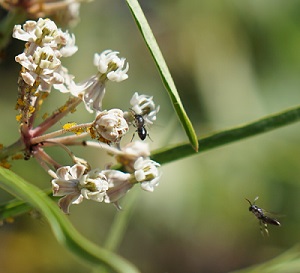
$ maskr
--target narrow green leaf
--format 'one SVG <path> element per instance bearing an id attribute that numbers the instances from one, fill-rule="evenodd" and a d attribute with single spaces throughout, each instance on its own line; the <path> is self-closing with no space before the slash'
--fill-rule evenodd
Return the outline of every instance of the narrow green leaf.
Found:
<path id="1" fill-rule="evenodd" d="M 184 128 L 192 146 L 195 151 L 198 151 L 198 145 L 197 136 L 195 132 L 191 122 L 188 117 L 183 106 L 175 85 L 171 75 L 161 52 L 155 38 L 142 10 L 137 0 L 126 0 L 127 4 L 131 11 L 139 29 L 154 60 L 161 76 L 164 84 L 167 90 L 174 108 Z"/>
<path id="2" fill-rule="evenodd" d="M 33 206 L 28 203 L 27 203 L 22 200 L 17 199 L 13 199 L 9 201 L 1 204 L 0 205 L 0 222 L 12 217 L 13 218 L 17 216 L 22 215 L 29 212 L 34 209 Z M 49 187 L 49 189 L 44 189 L 43 192 L 50 198 L 56 200 L 60 199 L 59 198 L 52 195 L 52 191 Z M 1 186 L 1 181 L 0 183 L 0 188 Z"/>
<path id="3" fill-rule="evenodd" d="M 247 138 L 253 136 L 271 131 L 298 121 L 300 120 L 300 105 L 262 118 L 258 120 L 245 124 L 240 125 L 235 127 L 220 131 L 199 139 L 199 146 L 200 148 L 199 153 L 212 149 Z M 155 151 L 151 153 L 151 158 L 161 164 L 164 164 L 190 156 L 195 154 L 188 143 L 182 143 L 162 148 Z"/>
<path id="4" fill-rule="evenodd" d="M 59 209 L 56 203 L 53 202 L 44 192 L 15 174 L 11 171 L 0 167 L 0 187 L 9 192 L 18 198 L 28 203 L 42 213 L 44 217 L 48 220 L 54 234 L 59 242 L 73 253 L 86 262 L 96 265 L 102 265 L 107 267 L 120 273 L 137 273 L 139 272 L 134 266 L 124 259 L 110 251 L 99 247 L 85 238 L 75 229 L 67 218 Z"/>

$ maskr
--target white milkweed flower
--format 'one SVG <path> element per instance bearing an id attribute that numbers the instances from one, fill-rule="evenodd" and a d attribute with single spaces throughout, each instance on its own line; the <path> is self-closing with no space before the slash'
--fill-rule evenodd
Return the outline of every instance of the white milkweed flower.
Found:
<path id="1" fill-rule="evenodd" d="M 88 112 L 92 113 L 94 110 L 99 111 L 101 111 L 102 107 L 102 101 L 105 94 L 105 83 L 99 80 L 99 76 L 98 75 L 94 75 L 89 79 L 85 82 L 74 85 L 71 89 L 71 94 L 77 97 L 82 97 L 82 99 Z"/>
<path id="2" fill-rule="evenodd" d="M 107 177 L 108 185 L 108 190 L 106 191 L 106 195 L 104 201 L 104 202 L 109 203 L 113 203 L 119 208 L 118 204 L 118 200 L 124 196 L 134 185 L 137 181 L 132 180 L 132 175 L 128 173 L 124 173 L 120 171 L 116 170 L 103 170 L 102 173 Z"/>
<path id="3" fill-rule="evenodd" d="M 106 190 L 108 189 L 108 183 L 106 178 L 104 174 L 98 169 L 87 172 L 86 167 L 80 164 L 75 164 L 73 167 L 65 166 L 58 169 L 56 173 L 57 178 L 52 180 L 52 188 L 54 196 L 63 196 L 58 203 L 60 207 L 64 213 L 69 213 L 69 208 L 71 204 L 78 204 L 82 202 L 84 198 L 92 200 L 99 202 L 103 201 L 106 194 Z"/>
<path id="4" fill-rule="evenodd" d="M 40 84 L 36 91 L 43 91 L 50 92 L 51 86 L 55 84 L 55 88 L 63 92 L 69 92 L 70 86 L 74 86 L 73 80 L 73 76 L 68 74 L 67 69 L 61 66 L 60 58 L 70 56 L 75 53 L 78 49 L 75 43 L 75 36 L 63 31 L 57 27 L 55 23 L 49 19 L 43 19 L 41 18 L 36 21 L 28 21 L 22 26 L 17 24 L 14 28 L 13 37 L 27 42 L 24 53 L 16 56 L 15 60 L 21 64 L 25 68 L 25 72 L 20 72 L 23 79 L 28 85 L 32 86 L 36 83 Z"/>
<path id="5" fill-rule="evenodd" d="M 63 79 L 63 83 L 52 84 L 54 88 L 62 93 L 66 93 L 70 92 L 75 85 L 74 80 L 73 82 L 74 76 L 68 73 L 68 69 L 63 66 L 60 66 L 56 71 Z"/>
<path id="6" fill-rule="evenodd" d="M 102 111 L 102 101 L 106 91 L 106 83 L 108 80 L 118 82 L 125 80 L 128 78 L 127 72 L 129 68 L 128 62 L 125 66 L 125 58 L 120 58 L 116 55 L 119 53 L 111 50 L 106 50 L 100 54 L 95 53 L 94 58 L 94 65 L 97 67 L 98 73 L 90 78 L 84 82 L 77 85 L 72 88 L 71 94 L 78 97 L 82 97 L 85 104 L 86 108 L 89 112 L 98 111 Z"/>
<path id="7" fill-rule="evenodd" d="M 57 28 L 56 24 L 50 19 L 43 19 L 41 18 L 36 21 L 28 20 L 23 26 L 19 25 L 15 25 L 12 36 L 17 39 L 28 42 L 25 52 L 28 55 L 32 55 L 37 47 L 41 47 L 48 46 L 52 48 L 57 56 L 58 57 L 64 56 L 65 57 L 73 55 L 78 49 L 75 45 L 75 36 L 71 35 L 67 32 L 63 32 L 61 29 Z"/>
<path id="8" fill-rule="evenodd" d="M 96 66 L 98 70 L 101 74 L 106 75 L 106 78 L 111 81 L 120 82 L 127 79 L 128 77 L 127 73 L 129 68 L 129 64 L 127 62 L 125 68 L 124 67 L 126 59 L 124 58 L 120 58 L 117 56 L 120 52 L 110 50 L 106 50 L 99 54 L 94 54 L 94 65 Z"/>
<path id="9" fill-rule="evenodd" d="M 101 202 L 103 201 L 105 196 L 106 196 L 106 191 L 109 189 L 107 179 L 105 175 L 99 169 L 95 169 L 90 171 L 85 175 L 85 179 L 81 182 L 81 192 L 82 196 L 86 199 L 95 200 L 93 201 Z"/>
<path id="10" fill-rule="evenodd" d="M 48 19 L 43 19 L 41 18 L 37 21 L 29 20 L 24 24 L 23 25 L 23 29 L 21 25 L 15 25 L 14 29 L 13 30 L 13 37 L 23 41 L 27 41 L 31 43 L 35 43 L 39 45 L 39 46 L 46 45 L 51 45 L 56 44 L 57 34 L 58 29 L 56 25 L 52 20 Z"/>
<path id="11" fill-rule="evenodd" d="M 135 172 L 134 173 L 136 180 L 141 183 L 141 188 L 147 191 L 152 192 L 154 191 L 154 187 L 158 185 L 159 184 L 159 180 L 161 176 L 160 172 L 158 170 L 158 166 L 159 168 L 160 164 L 148 158 L 139 157 L 136 161 L 134 165 Z"/>
<path id="12" fill-rule="evenodd" d="M 116 160 L 124 166 L 128 172 L 133 172 L 134 170 L 134 164 L 139 157 L 141 157 L 145 158 L 150 156 L 150 151 L 149 144 L 141 141 L 132 141 L 134 142 L 130 142 L 121 148 L 121 152 L 117 155 L 116 156 Z"/>
<path id="13" fill-rule="evenodd" d="M 25 72 L 21 73 L 23 79 L 28 85 L 32 86 L 36 81 L 40 81 L 39 91 L 50 91 L 51 85 L 56 84 L 60 84 L 64 82 L 63 78 L 58 72 L 57 74 L 57 69 L 61 66 L 61 62 L 56 56 L 54 52 L 50 46 L 46 46 L 42 48 L 41 47 L 37 47 L 33 55 L 28 55 L 24 53 L 20 54 L 14 58 L 19 63 L 25 68 Z"/>
<path id="14" fill-rule="evenodd" d="M 73 34 L 69 34 L 68 32 L 64 32 L 63 35 L 65 41 L 63 46 L 59 49 L 59 53 L 60 52 L 62 57 L 69 57 L 71 56 L 78 51 L 78 47 L 75 44 L 75 35 Z"/>
<path id="15" fill-rule="evenodd" d="M 153 123 L 156 119 L 156 115 L 158 112 L 160 107 L 158 106 L 156 107 L 152 96 L 143 95 L 139 95 L 136 91 L 130 101 L 132 111 L 133 111 L 138 115 L 142 115 L 146 124 L 153 124 Z"/>
<path id="16" fill-rule="evenodd" d="M 93 127 L 97 136 L 100 142 L 101 141 L 107 143 L 119 143 L 121 139 L 127 132 L 129 128 L 127 123 L 123 116 L 123 111 L 119 109 L 111 109 L 111 110 L 100 112 L 97 116 L 94 122 Z"/>

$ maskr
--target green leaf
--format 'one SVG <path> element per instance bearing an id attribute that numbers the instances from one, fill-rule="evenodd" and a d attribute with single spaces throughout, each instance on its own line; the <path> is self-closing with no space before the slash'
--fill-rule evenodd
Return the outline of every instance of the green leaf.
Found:
<path id="1" fill-rule="evenodd" d="M 99 247 L 82 236 L 72 225 L 65 215 L 61 212 L 56 203 L 53 202 L 43 191 L 29 183 L 11 171 L 0 167 L 0 187 L 9 192 L 18 198 L 28 203 L 39 211 L 48 221 L 52 229 L 52 230 L 58 241 L 81 259 L 88 263 L 105 266 L 120 273 L 135 273 L 139 272 L 134 266 L 124 259 L 110 251 Z"/>
<path id="2" fill-rule="evenodd" d="M 199 139 L 199 146 L 200 148 L 199 153 L 212 149 L 247 138 L 253 136 L 271 131 L 298 121 L 300 120 L 300 106 L 297 106 L 262 118 L 248 123 L 236 126 L 235 127 L 220 131 Z M 151 158 L 155 161 L 164 164 L 190 156 L 195 154 L 188 143 L 182 143 L 174 145 L 168 147 L 164 147 L 155 151 L 151 153 Z"/>
<path id="3" fill-rule="evenodd" d="M 155 38 L 142 10 L 137 0 L 126 0 L 127 3 L 131 11 L 141 33 L 152 56 L 155 62 L 169 95 L 174 108 L 185 130 L 191 144 L 194 150 L 198 152 L 198 145 L 197 136 L 195 132 L 191 122 L 188 117 L 183 106 L 179 96 L 175 85 L 171 75 L 161 52 Z"/>

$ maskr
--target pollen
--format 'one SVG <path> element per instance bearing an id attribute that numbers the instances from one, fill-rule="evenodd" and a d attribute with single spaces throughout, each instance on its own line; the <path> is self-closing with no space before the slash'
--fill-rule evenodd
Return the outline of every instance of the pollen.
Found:
<path id="1" fill-rule="evenodd" d="M 25 104 L 24 100 L 20 98 L 18 98 L 17 103 L 18 106 L 24 106 Z"/>
<path id="2" fill-rule="evenodd" d="M 15 106 L 15 110 L 22 109 L 25 105 L 25 103 L 23 99 L 22 98 L 18 98 Z"/>
<path id="3" fill-rule="evenodd" d="M 61 113 L 66 111 L 68 109 L 66 105 L 63 106 L 58 109 L 60 111 L 58 112 L 62 112 Z"/>
<path id="4" fill-rule="evenodd" d="M 96 139 L 97 135 L 96 137 L 96 132 L 94 128 L 92 127 L 91 126 L 88 130 L 88 132 L 89 132 L 92 139 Z"/>
<path id="5" fill-rule="evenodd" d="M 29 106 L 29 113 L 31 114 L 35 111 L 35 107 L 31 106 Z"/>
<path id="6" fill-rule="evenodd" d="M 16 116 L 16 119 L 19 123 L 21 120 L 23 115 L 21 114 L 20 114 Z"/>
<path id="7" fill-rule="evenodd" d="M 67 131 L 73 132 L 77 135 L 79 135 L 83 133 L 84 132 L 86 131 L 84 129 L 79 127 L 73 128 L 73 127 L 77 126 L 77 123 L 73 122 L 68 122 L 70 123 L 67 123 L 63 125 L 63 129 Z"/>
<path id="8" fill-rule="evenodd" d="M 63 129 L 68 130 L 69 130 L 73 127 L 77 125 L 77 123 L 73 122 L 69 122 L 63 125 Z"/>

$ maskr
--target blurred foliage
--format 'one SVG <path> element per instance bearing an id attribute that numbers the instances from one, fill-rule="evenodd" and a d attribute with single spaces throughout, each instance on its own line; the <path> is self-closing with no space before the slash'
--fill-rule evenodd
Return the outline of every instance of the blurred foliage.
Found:
<path id="1" fill-rule="evenodd" d="M 203 272 L 208 273 L 232 271 L 266 261 L 288 250 L 300 240 L 299 180 L 300 174 L 299 161 L 300 149 L 299 145 L 300 129 L 298 124 L 291 126 L 163 166 L 163 175 L 160 185 L 154 193 L 140 192 L 135 209 L 119 250 L 120 254 L 135 264 L 143 273 L 162 272 Z M 237 1 L 180 0 L 172 1 L 144 1 L 140 1 L 172 74 L 186 110 L 200 136 L 248 121 L 300 103 L 300 68 L 300 1 Z M 150 128 L 151 146 L 155 148 L 185 140 L 185 136 L 166 95 L 156 68 L 124 1 L 114 1 L 102 0 L 83 5 L 81 11 L 81 21 L 74 31 L 79 49 L 78 53 L 64 63 L 79 82 L 94 72 L 92 64 L 93 53 L 109 48 L 119 51 L 130 63 L 129 79 L 120 86 L 111 84 L 104 101 L 107 108 L 113 107 L 128 108 L 129 99 L 135 91 L 153 95 L 156 103 L 161 105 L 157 125 Z M 16 218 L 13 224 L 6 223 L 0 230 L 0 257 L 1 271 L 8 273 L 21 272 L 84 272 L 88 270 L 56 243 L 50 230 L 41 217 L 37 219 L 26 215 Z M 0 104 L 2 133 L 1 140 L 4 144 L 9 144 L 18 137 L 18 129 L 15 120 L 16 83 L 19 67 L 13 60 L 15 55 L 22 51 L 21 41 L 12 40 L 0 66 L 1 75 Z M 114 215 L 120 213 L 112 206 L 87 202 L 72 207 L 70 219 L 78 230 L 90 239 L 102 245 L 109 231 Z M 243 198 L 253 199 L 259 195 L 258 205 L 280 215 L 281 227 L 269 227 L 270 238 L 261 237 L 257 219 L 247 210 L 249 205 Z M 13 170 L 40 187 L 47 187 L 49 179 L 34 161 L 14 163 Z M 97 165 L 102 166 L 106 160 L 105 155 L 93 154 L 89 151 L 75 150 Z M 68 119 L 87 119 L 88 115 L 79 110 Z M 0 200 L 8 200 L 9 196 L 1 191 Z M 53 104 L 58 101 L 53 95 Z M 291 272 L 300 272 L 298 267 Z"/>

